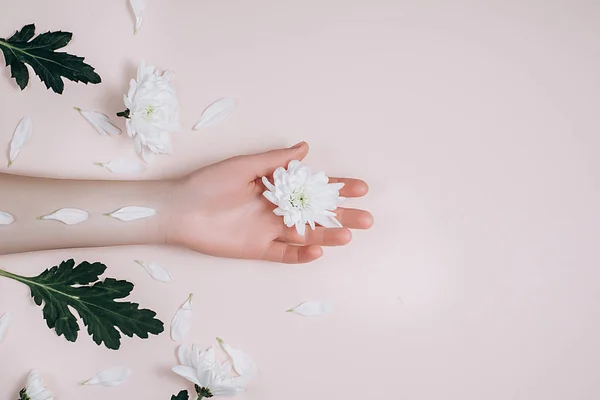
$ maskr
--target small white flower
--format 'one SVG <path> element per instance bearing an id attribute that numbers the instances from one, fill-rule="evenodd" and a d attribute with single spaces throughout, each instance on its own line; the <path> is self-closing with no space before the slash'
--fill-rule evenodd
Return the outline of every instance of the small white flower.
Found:
<path id="1" fill-rule="evenodd" d="M 279 216 L 283 216 L 285 225 L 289 227 L 295 226 L 299 235 L 304 235 L 306 224 L 310 225 L 314 231 L 316 223 L 330 228 L 332 222 L 337 226 L 342 227 L 335 217 L 334 211 L 344 198 L 339 196 L 339 190 L 345 185 L 341 183 L 329 184 L 329 178 L 322 172 L 312 174 L 310 168 L 303 165 L 295 159 L 289 163 L 287 170 L 281 166 L 273 173 L 274 185 L 265 177 L 261 178 L 267 189 L 263 194 L 269 201 L 278 206 L 273 212 Z"/>
<path id="2" fill-rule="evenodd" d="M 174 372 L 194 383 L 200 399 L 215 396 L 231 396 L 239 393 L 245 391 L 245 386 L 248 382 L 250 378 L 243 376 L 230 376 L 232 369 L 232 364 L 228 361 L 221 364 L 216 361 L 214 348 L 210 347 L 204 351 L 200 351 L 196 345 L 189 346 L 181 345 L 178 354 L 181 365 L 173 367 Z"/>
<path id="3" fill-rule="evenodd" d="M 44 383 L 38 371 L 33 369 L 29 374 L 26 385 L 20 392 L 20 400 L 54 400 L 53 394 L 46 388 Z"/>
<path id="4" fill-rule="evenodd" d="M 142 60 L 138 68 L 137 81 L 131 79 L 129 93 L 123 98 L 127 110 L 117 115 L 127 118 L 126 125 L 128 135 L 134 139 L 135 149 L 147 162 L 151 153 L 162 154 L 172 153 L 171 134 L 179 131 L 180 127 L 179 118 L 179 106 L 172 80 L 174 76 L 172 71 L 160 73 L 152 66 L 147 65 Z"/>

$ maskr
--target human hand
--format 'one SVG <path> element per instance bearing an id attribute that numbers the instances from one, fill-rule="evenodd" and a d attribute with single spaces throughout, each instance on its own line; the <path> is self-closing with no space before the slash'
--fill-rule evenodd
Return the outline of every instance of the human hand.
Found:
<path id="1" fill-rule="evenodd" d="M 293 147 L 252 155 L 234 157 L 198 170 L 176 182 L 173 189 L 167 239 L 168 243 L 184 246 L 205 254 L 222 257 L 264 260 L 286 263 L 307 263 L 317 259 L 323 255 L 322 246 L 340 246 L 348 244 L 352 237 L 350 229 L 369 229 L 373 223 L 373 217 L 368 211 L 340 207 L 335 211 L 344 228 L 326 228 L 318 226 L 315 230 L 307 229 L 305 237 L 298 235 L 295 228 L 286 228 L 281 218 L 273 214 L 274 206 L 261 195 L 266 190 L 261 181 L 262 176 L 270 177 L 277 167 L 286 167 L 291 160 L 301 160 L 308 154 L 308 144 L 303 142 Z M 345 182 L 339 194 L 345 197 L 362 197 L 369 191 L 366 182 L 357 179 L 331 178 L 329 182 Z"/>

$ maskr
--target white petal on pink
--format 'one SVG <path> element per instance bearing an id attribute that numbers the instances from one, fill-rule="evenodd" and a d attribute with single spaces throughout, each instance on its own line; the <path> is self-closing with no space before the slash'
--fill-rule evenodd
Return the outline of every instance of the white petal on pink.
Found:
<path id="1" fill-rule="evenodd" d="M 234 370 L 241 376 L 250 378 L 255 376 L 258 372 L 258 368 L 252 360 L 249 355 L 242 351 L 233 347 L 226 343 L 220 338 L 216 338 L 221 347 L 227 354 L 231 360 Z"/>
<path id="2" fill-rule="evenodd" d="M 10 214 L 6 212 L 0 211 L 0 225 L 9 225 L 13 223 L 14 221 L 14 217 Z"/>
<path id="3" fill-rule="evenodd" d="M 333 308 L 331 304 L 326 302 L 318 301 L 306 301 L 295 307 L 285 311 L 288 312 L 295 313 L 304 316 L 320 316 L 328 314 L 332 312 Z"/>
<path id="4" fill-rule="evenodd" d="M 106 387 L 112 387 L 120 385 L 128 379 L 132 375 L 132 371 L 129 367 L 123 366 L 117 366 L 98 372 L 96 375 L 85 382 L 81 385 L 100 385 Z"/>
<path id="5" fill-rule="evenodd" d="M 82 117 L 88 121 L 96 130 L 99 134 L 103 136 L 110 135 L 119 135 L 123 131 L 112 122 L 108 116 L 97 111 L 83 110 L 77 107 L 73 108 L 78 111 Z"/>
<path id="6" fill-rule="evenodd" d="M 135 262 L 143 267 L 148 273 L 152 277 L 156 280 L 161 282 L 170 283 L 174 281 L 174 280 L 170 273 L 164 268 L 158 264 L 150 262 L 141 261 L 136 259 Z"/>
<path id="7" fill-rule="evenodd" d="M 12 166 L 12 165 L 23 148 L 30 138 L 33 132 L 33 119 L 27 115 L 26 117 L 22 118 L 15 130 L 13 136 L 10 146 L 9 155 L 9 160 L 8 167 Z"/>
<path id="8" fill-rule="evenodd" d="M 134 32 L 136 35 L 141 28 L 143 22 L 144 14 L 146 6 L 146 0 L 130 0 L 130 4 L 135 16 L 136 20 L 135 25 Z"/>
<path id="9" fill-rule="evenodd" d="M 122 175 L 136 174 L 143 172 L 145 168 L 143 164 L 137 161 L 129 159 L 116 159 L 106 163 L 98 162 L 94 164 L 105 168 L 109 171 L 115 174 Z"/>
<path id="10" fill-rule="evenodd" d="M 127 206 L 113 212 L 104 214 L 105 215 L 122 221 L 127 222 L 149 217 L 156 215 L 156 210 L 147 207 L 133 206 Z"/>
<path id="11" fill-rule="evenodd" d="M 180 307 L 174 316 L 171 322 L 171 328 L 170 332 L 172 340 L 176 342 L 183 340 L 188 333 L 191 329 L 192 321 L 192 302 L 193 294 L 190 294 L 188 298 L 184 304 Z"/>
<path id="12" fill-rule="evenodd" d="M 12 315 L 10 312 L 5 314 L 0 317 L 0 341 L 1 343 L 5 336 L 12 321 Z"/>
<path id="13" fill-rule="evenodd" d="M 234 110 L 237 104 L 236 100 L 231 98 L 223 98 L 216 101 L 210 105 L 205 109 L 197 123 L 194 125 L 193 129 L 196 130 L 215 124 L 221 121 L 230 113 Z"/>
<path id="14" fill-rule="evenodd" d="M 89 218 L 89 213 L 83 210 L 78 209 L 74 208 L 64 208 L 54 212 L 54 213 L 43 216 L 36 218 L 39 220 L 52 220 L 61 222 L 67 225 L 75 225 L 85 221 Z"/>

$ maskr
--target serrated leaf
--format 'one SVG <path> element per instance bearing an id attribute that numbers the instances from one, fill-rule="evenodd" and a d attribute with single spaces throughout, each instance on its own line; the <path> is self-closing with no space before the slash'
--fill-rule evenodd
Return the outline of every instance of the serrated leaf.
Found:
<path id="1" fill-rule="evenodd" d="M 127 301 L 115 301 L 128 297 L 135 286 L 130 282 L 111 278 L 99 279 L 106 269 L 106 265 L 98 262 L 92 263 L 85 261 L 75 267 L 75 262 L 71 259 L 49 269 L 35 277 L 23 277 L 0 269 L 0 275 L 16 280 L 28 286 L 35 303 L 39 306 L 43 305 L 43 316 L 48 327 L 55 330 L 57 336 L 64 336 L 68 341 L 75 342 L 78 337 L 79 326 L 76 318 L 71 309 L 75 310 L 82 320 L 94 342 L 99 345 L 103 344 L 110 349 L 119 349 L 121 345 L 121 334 L 131 337 L 135 336 L 145 339 L 151 334 L 156 335 L 164 331 L 164 324 L 156 318 L 156 313 L 151 310 L 139 308 L 139 304 Z"/>
<path id="2" fill-rule="evenodd" d="M 10 146 L 8 167 L 10 167 L 13 163 L 27 142 L 30 138 L 33 132 L 33 119 L 27 115 L 26 117 L 22 118 L 17 126 L 14 131 Z"/>
<path id="3" fill-rule="evenodd" d="M 189 395 L 187 391 L 186 390 L 182 390 L 176 395 L 172 395 L 171 400 L 189 400 Z"/>
<path id="4" fill-rule="evenodd" d="M 85 382 L 81 385 L 100 385 L 106 387 L 112 387 L 117 386 L 121 384 L 125 381 L 132 375 L 132 371 L 129 367 L 123 366 L 117 366 L 115 367 L 98 372 L 96 375 Z"/>
<path id="5" fill-rule="evenodd" d="M 331 312 L 333 308 L 331 304 L 329 303 L 318 301 L 308 301 L 302 303 L 294 308 L 286 310 L 286 312 L 295 313 L 304 316 L 320 316 L 325 315 Z"/>
<path id="6" fill-rule="evenodd" d="M 10 214 L 6 212 L 0 211 L 0 225 L 9 225 L 13 223 L 14 221 L 14 217 Z"/>
<path id="7" fill-rule="evenodd" d="M 147 207 L 133 206 L 128 206 L 120 209 L 111 213 L 103 214 L 106 216 L 121 220 L 122 221 L 128 222 L 136 220 L 153 216 L 156 214 L 156 210 Z"/>
<path id="8" fill-rule="evenodd" d="M 63 77 L 72 81 L 77 82 L 97 84 L 101 82 L 100 76 L 95 72 L 93 67 L 83 62 L 84 58 L 62 52 L 55 51 L 66 46 L 72 40 L 72 33 L 60 31 L 42 33 L 34 38 L 35 30 L 35 25 L 31 24 L 26 26 L 7 39 L 0 38 L 0 49 L 4 54 L 6 65 L 11 67 L 11 77 L 15 78 L 18 85 L 22 90 L 26 87 L 29 81 L 29 74 L 26 64 L 30 65 L 48 89 L 52 89 L 55 93 L 62 94 L 64 87 Z"/>
<path id="9" fill-rule="evenodd" d="M 216 101 L 207 107 L 202 114 L 199 120 L 192 129 L 197 130 L 212 125 L 219 122 L 235 109 L 237 103 L 235 99 L 229 98 L 223 98 Z"/>

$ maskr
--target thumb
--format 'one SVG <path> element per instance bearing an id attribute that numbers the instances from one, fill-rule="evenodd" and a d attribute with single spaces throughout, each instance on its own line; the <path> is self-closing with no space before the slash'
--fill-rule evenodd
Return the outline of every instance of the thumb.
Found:
<path id="1" fill-rule="evenodd" d="M 291 147 L 284 149 L 279 149 L 257 154 L 247 156 L 248 170 L 255 174 L 254 178 L 258 178 L 271 175 L 278 167 L 287 167 L 288 163 L 293 160 L 303 160 L 306 156 L 309 150 L 309 145 L 305 142 L 301 142 Z"/>

